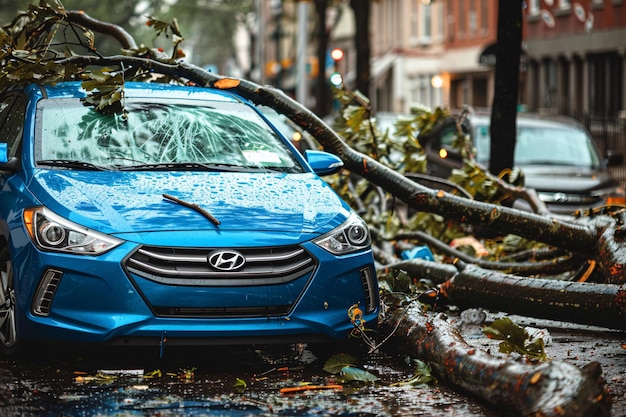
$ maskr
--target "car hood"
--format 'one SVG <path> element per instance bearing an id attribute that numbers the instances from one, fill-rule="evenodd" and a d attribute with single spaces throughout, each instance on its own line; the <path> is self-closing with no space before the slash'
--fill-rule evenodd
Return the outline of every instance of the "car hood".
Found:
<path id="1" fill-rule="evenodd" d="M 41 203 L 60 215 L 85 226 L 106 233 L 123 233 L 215 230 L 283 232 L 296 233 L 323 233 L 339 225 L 347 216 L 349 208 L 322 179 L 312 173 L 296 174 L 191 172 L 165 172 L 36 170 L 29 187 Z M 163 193 L 194 205 L 209 213 L 221 223 L 217 226 L 199 211 L 164 198 Z"/>
<path id="2" fill-rule="evenodd" d="M 520 166 L 525 178 L 525 186 L 540 191 L 571 192 L 579 194 L 583 194 L 592 190 L 613 187 L 617 185 L 616 181 L 611 177 L 608 171 L 604 170 L 593 170 L 576 167 L 533 166 Z"/>

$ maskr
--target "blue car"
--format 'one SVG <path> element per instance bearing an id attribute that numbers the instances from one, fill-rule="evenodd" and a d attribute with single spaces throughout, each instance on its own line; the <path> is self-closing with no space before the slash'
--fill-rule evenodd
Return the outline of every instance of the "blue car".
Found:
<path id="1" fill-rule="evenodd" d="M 20 343 L 39 341 L 125 345 L 277 343 L 345 340 L 356 326 L 375 325 L 380 305 L 368 227 L 319 176 L 337 172 L 343 165 L 338 157 L 321 151 L 300 152 L 248 101 L 232 93 L 208 88 L 150 83 L 125 83 L 121 112 L 104 112 L 84 103 L 86 94 L 79 83 L 70 82 L 6 92 L 0 98 L 0 348 L 7 355 Z"/>

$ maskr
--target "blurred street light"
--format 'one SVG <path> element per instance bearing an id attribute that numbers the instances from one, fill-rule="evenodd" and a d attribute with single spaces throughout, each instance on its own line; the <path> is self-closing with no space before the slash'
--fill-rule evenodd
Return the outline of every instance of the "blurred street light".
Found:
<path id="1" fill-rule="evenodd" d="M 434 75 L 431 79 L 431 83 L 432 87 L 437 89 L 441 88 L 443 84 L 443 80 L 441 76 L 439 75 Z"/>

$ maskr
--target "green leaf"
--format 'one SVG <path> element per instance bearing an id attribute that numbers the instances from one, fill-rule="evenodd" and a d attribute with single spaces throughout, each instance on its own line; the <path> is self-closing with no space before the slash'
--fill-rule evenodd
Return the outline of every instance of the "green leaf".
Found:
<path id="1" fill-rule="evenodd" d="M 536 338 L 532 340 L 528 340 L 529 336 L 526 330 L 515 323 L 507 317 L 503 317 L 494 321 L 491 326 L 487 326 L 483 328 L 483 333 L 487 335 L 489 338 L 502 341 L 499 345 L 500 352 L 508 354 L 515 352 L 526 356 L 532 359 L 544 361 L 548 359 L 544 349 L 545 345 L 542 338 Z"/>
<path id="2" fill-rule="evenodd" d="M 522 346 L 524 345 L 524 341 L 528 338 L 528 333 L 523 328 L 516 324 L 508 317 L 504 317 L 494 321 L 491 326 L 487 326 L 482 330 L 488 336 L 492 336 L 493 339 L 501 340 L 505 340 L 513 345 Z"/>
<path id="3" fill-rule="evenodd" d="M 337 374 L 341 372 L 343 368 L 352 366 L 356 364 L 357 362 L 356 358 L 352 356 L 347 354 L 342 353 L 340 354 L 334 355 L 327 360 L 325 364 L 323 369 L 327 372 L 333 374 Z"/>
<path id="4" fill-rule="evenodd" d="M 247 390 L 247 385 L 246 381 L 240 378 L 236 378 L 236 381 L 234 385 L 234 388 L 239 391 L 244 391 L 246 388 Z"/>
<path id="5" fill-rule="evenodd" d="M 380 379 L 368 371 L 353 367 L 347 366 L 342 368 L 339 375 L 342 380 L 346 382 L 354 381 L 369 382 L 374 382 Z"/>
<path id="6" fill-rule="evenodd" d="M 394 384 L 392 385 L 399 386 L 406 385 L 417 386 L 427 384 L 432 382 L 436 384 L 437 380 L 431 373 L 432 370 L 430 365 L 426 362 L 414 358 L 415 366 L 414 373 L 412 377 L 407 380 L 403 381 Z"/>

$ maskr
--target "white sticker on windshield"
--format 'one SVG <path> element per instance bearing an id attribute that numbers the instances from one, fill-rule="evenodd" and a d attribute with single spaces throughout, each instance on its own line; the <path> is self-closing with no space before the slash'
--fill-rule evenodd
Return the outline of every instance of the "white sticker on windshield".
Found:
<path id="1" fill-rule="evenodd" d="M 265 150 L 248 150 L 246 151 L 242 151 L 247 161 L 251 163 L 280 163 L 281 161 L 277 154 L 273 152 Z"/>

